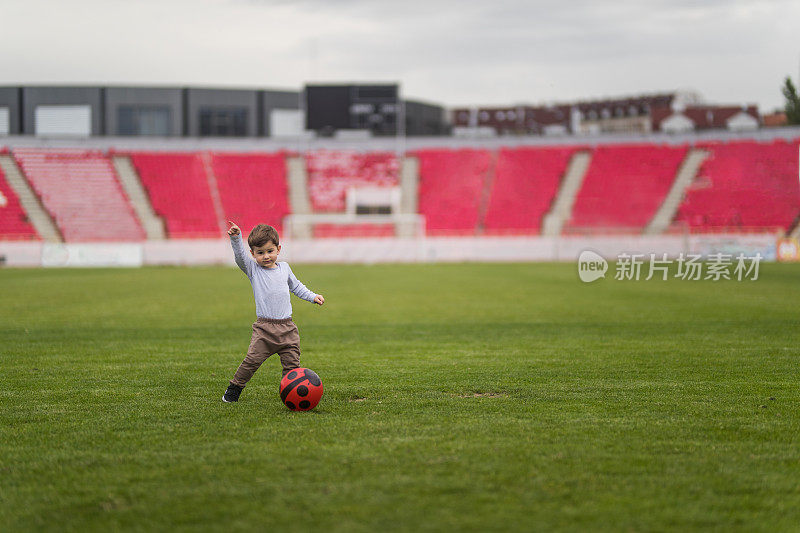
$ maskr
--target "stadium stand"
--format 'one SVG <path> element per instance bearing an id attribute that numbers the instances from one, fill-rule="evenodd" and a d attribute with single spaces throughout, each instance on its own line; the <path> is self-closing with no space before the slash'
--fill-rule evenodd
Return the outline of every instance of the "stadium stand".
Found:
<path id="1" fill-rule="evenodd" d="M 543 218 L 551 206 L 570 159 L 577 149 L 569 147 L 553 147 L 504 149 L 499 151 L 494 182 L 484 224 L 485 233 L 539 233 Z"/>
<path id="2" fill-rule="evenodd" d="M 221 236 L 221 228 L 216 216 L 208 184 L 208 177 L 199 153 L 155 153 L 135 152 L 129 154 L 142 182 L 150 197 L 153 208 L 165 221 L 168 236 L 172 238 L 209 238 Z"/>
<path id="3" fill-rule="evenodd" d="M 465 150 L 425 150 L 415 153 L 419 160 L 419 213 L 426 217 L 426 230 L 429 235 L 471 235 L 475 233 L 478 222 L 481 191 L 491 162 L 491 151 L 467 149 Z"/>
<path id="4" fill-rule="evenodd" d="M 649 223 L 668 193 L 687 151 L 687 146 L 631 145 L 610 145 L 595 147 L 590 165 L 574 204 L 571 217 L 565 230 L 592 228 L 598 229 L 610 228 L 631 230 L 638 233 Z"/>
<path id="5" fill-rule="evenodd" d="M 217 153 L 212 155 L 211 164 L 216 177 L 225 218 L 234 221 L 239 225 L 246 236 L 252 227 L 260 223 L 266 223 L 272 225 L 281 233 L 283 218 L 290 213 L 285 154 L 225 154 Z"/>
<path id="6" fill-rule="evenodd" d="M 349 151 L 320 150 L 306 153 L 306 160 L 308 179 L 308 187 L 312 209 L 317 212 L 342 212 L 345 208 L 345 198 L 347 189 L 355 187 L 394 187 L 399 185 L 399 160 L 394 152 L 374 152 L 364 153 Z"/>
<path id="7" fill-rule="evenodd" d="M 800 211 L 800 189 L 798 185 L 798 140 L 790 141 L 777 140 L 764 143 L 748 141 L 703 144 L 699 145 L 712 154 L 701 167 L 697 181 L 690 186 L 676 216 L 676 221 L 686 224 L 693 229 L 772 227 L 789 228 Z"/>
<path id="8" fill-rule="evenodd" d="M 413 186 L 403 190 L 412 211 L 423 216 L 428 236 L 542 234 L 543 220 L 560 196 L 565 174 L 580 154 L 589 162 L 570 209 L 563 212 L 564 232 L 643 232 L 651 223 L 671 189 L 679 189 L 658 228 L 649 234 L 662 233 L 669 223 L 697 231 L 744 228 L 792 228 L 800 218 L 800 187 L 798 183 L 798 155 L 800 139 L 739 140 L 735 139 L 677 144 L 605 144 L 589 148 L 580 144 L 487 148 L 422 148 L 409 153 L 415 164 Z M 245 232 L 257 223 L 266 222 L 284 232 L 283 218 L 296 213 L 291 204 L 286 152 L 126 152 L 155 211 L 164 220 L 168 238 L 220 238 L 220 216 L 236 221 Z M 28 184 L 67 242 L 136 241 L 147 238 L 108 156 L 98 150 L 17 148 L 4 159 L 25 174 L 18 179 Z M 314 217 L 344 212 L 346 190 L 351 187 L 400 187 L 400 163 L 394 151 L 319 150 L 297 155 L 295 164 L 308 173 L 304 188 Z M 48 240 L 31 222 L 17 193 L 17 182 L 0 172 L 0 239 Z M 381 237 L 401 234 L 391 222 L 330 223 L 322 219 L 311 224 L 302 238 Z M 676 178 L 693 151 L 700 155 L 686 187 L 675 188 Z"/>
<path id="9" fill-rule="evenodd" d="M 7 240 L 38 240 L 39 236 L 28 220 L 28 218 L 16 194 L 7 182 L 2 169 L 0 169 L 0 239 Z"/>
<path id="10" fill-rule="evenodd" d="M 18 164 L 55 222 L 66 242 L 117 241 L 139 241 L 144 239 L 145 234 L 118 182 L 111 162 L 102 152 L 87 150 L 52 150 L 18 149 L 13 152 Z"/>

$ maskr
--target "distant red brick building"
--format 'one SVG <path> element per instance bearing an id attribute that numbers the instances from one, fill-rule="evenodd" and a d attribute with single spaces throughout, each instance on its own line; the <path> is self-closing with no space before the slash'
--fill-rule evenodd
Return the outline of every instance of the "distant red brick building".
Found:
<path id="1" fill-rule="evenodd" d="M 675 132 L 715 129 L 746 130 L 757 129 L 762 124 L 757 106 L 725 106 L 700 104 L 698 96 L 692 93 L 670 93 L 559 104 L 550 106 L 525 106 L 459 108 L 452 110 L 452 122 L 455 130 L 481 130 L 499 135 L 555 135 L 578 134 Z"/>
<path id="2" fill-rule="evenodd" d="M 788 125 L 787 117 L 785 112 L 779 111 L 767 114 L 762 117 L 764 127 L 779 127 Z"/>
<path id="3" fill-rule="evenodd" d="M 560 135 L 573 133 L 630 132 L 650 132 L 650 110 L 657 107 L 669 108 L 678 95 L 673 93 L 650 95 L 568 103 L 549 106 L 531 106 L 458 108 L 453 110 L 452 121 L 454 128 L 491 128 L 497 135 L 512 134 L 529 134 Z"/>
<path id="4" fill-rule="evenodd" d="M 651 114 L 652 126 L 653 131 L 677 132 L 716 129 L 727 129 L 738 130 L 757 129 L 760 124 L 760 118 L 757 106 L 726 106 L 704 105 L 690 105 L 680 111 L 662 107 L 653 109 Z"/>

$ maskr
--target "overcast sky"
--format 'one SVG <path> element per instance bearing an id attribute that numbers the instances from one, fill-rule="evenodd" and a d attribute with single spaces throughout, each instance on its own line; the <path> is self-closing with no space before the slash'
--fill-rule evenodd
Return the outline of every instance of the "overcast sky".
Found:
<path id="1" fill-rule="evenodd" d="M 401 82 L 403 96 L 454 106 L 555 102 L 690 89 L 714 103 L 757 103 L 764 113 L 784 104 L 779 90 L 787 74 L 797 81 L 800 64 L 800 0 L 485 0 L 476 2 L 453 0 L 66 0 L 0 0 L 0 49 L 0 85 L 33 84 L 114 84 L 298 89 L 306 82 Z"/>

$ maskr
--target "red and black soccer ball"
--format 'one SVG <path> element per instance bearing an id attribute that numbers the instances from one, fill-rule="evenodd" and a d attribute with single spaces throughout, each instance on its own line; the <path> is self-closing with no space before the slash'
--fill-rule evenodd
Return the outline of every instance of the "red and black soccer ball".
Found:
<path id="1" fill-rule="evenodd" d="M 296 368 L 287 373 L 280 382 L 280 396 L 282 401 L 290 410 L 297 411 L 305 411 L 313 409 L 319 402 L 323 394 L 323 386 L 321 380 L 317 374 L 308 368 Z"/>

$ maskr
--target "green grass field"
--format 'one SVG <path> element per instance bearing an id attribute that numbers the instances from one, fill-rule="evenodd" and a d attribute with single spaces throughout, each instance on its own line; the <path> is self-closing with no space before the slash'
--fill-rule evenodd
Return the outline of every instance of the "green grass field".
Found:
<path id="1" fill-rule="evenodd" d="M 302 363 L 321 375 L 326 394 L 315 411 L 290 413 L 279 401 L 280 364 L 276 355 L 261 367 L 236 404 L 222 404 L 221 395 L 247 348 L 254 311 L 250 286 L 239 270 L 228 268 L 71 269 L 0 270 L 0 424 L 0 531 L 382 531 L 692 531 L 800 531 L 800 265 L 763 265 L 759 281 L 690 282 L 678 280 L 580 283 L 574 264 L 451 265 L 293 266 L 299 278 L 328 300 L 322 308 L 294 299 L 294 315 L 301 331 Z"/>

